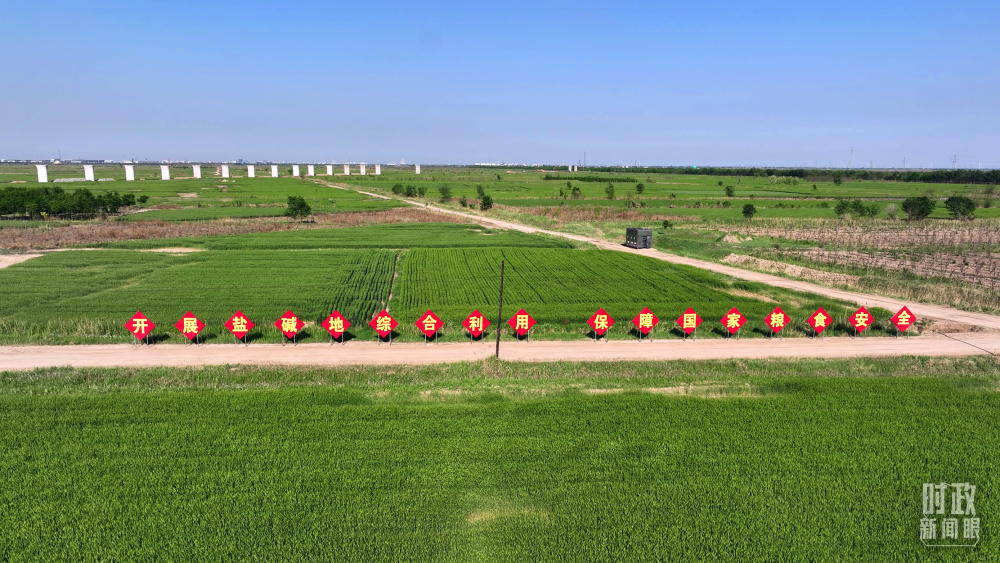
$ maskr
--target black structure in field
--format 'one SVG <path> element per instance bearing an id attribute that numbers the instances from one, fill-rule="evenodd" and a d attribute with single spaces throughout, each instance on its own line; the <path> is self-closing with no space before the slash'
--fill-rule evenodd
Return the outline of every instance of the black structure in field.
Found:
<path id="1" fill-rule="evenodd" d="M 652 236 L 652 229 L 634 228 L 627 228 L 626 233 L 626 240 L 625 245 L 634 248 L 640 249 L 647 248 L 651 248 Z"/>

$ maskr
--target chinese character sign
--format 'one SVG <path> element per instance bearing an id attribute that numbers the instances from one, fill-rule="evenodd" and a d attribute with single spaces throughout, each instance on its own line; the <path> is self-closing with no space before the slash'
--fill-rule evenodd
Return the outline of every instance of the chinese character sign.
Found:
<path id="1" fill-rule="evenodd" d="M 695 331 L 697 327 L 701 324 L 702 320 L 698 314 L 690 307 L 675 321 L 685 334 L 690 335 Z"/>
<path id="2" fill-rule="evenodd" d="M 633 323 L 641 334 L 646 335 L 658 324 L 659 320 L 647 307 L 644 307 L 642 311 L 633 319 Z"/>
<path id="3" fill-rule="evenodd" d="M 738 310 L 737 308 L 733 307 L 725 316 L 720 319 L 721 323 L 730 334 L 736 334 L 746 322 L 747 320 Z"/>
<path id="4" fill-rule="evenodd" d="M 417 327 L 426 337 L 430 338 L 441 329 L 443 325 L 443 321 L 430 310 L 425 313 L 414 323 Z"/>
<path id="5" fill-rule="evenodd" d="M 225 324 L 226 328 L 231 331 L 236 338 L 243 339 L 255 325 L 249 318 L 240 311 L 237 311 Z"/>
<path id="6" fill-rule="evenodd" d="M 384 338 L 388 337 L 398 324 L 398 323 L 387 311 L 382 310 L 368 323 L 380 337 Z"/>
<path id="7" fill-rule="evenodd" d="M 176 329 L 184 336 L 190 340 L 193 340 L 206 325 L 190 311 L 188 311 L 185 315 L 180 318 L 175 325 Z"/>
<path id="8" fill-rule="evenodd" d="M 831 323 L 831 319 L 828 313 L 821 307 L 814 313 L 814 314 L 807 319 L 807 323 L 813 328 L 817 335 L 822 334 L 824 330 L 829 327 Z"/>
<path id="9" fill-rule="evenodd" d="M 891 322 L 895 325 L 900 332 L 904 332 L 914 324 L 916 320 L 915 316 L 910 312 L 908 308 L 904 306 L 891 318 Z"/>
<path id="10" fill-rule="evenodd" d="M 765 319 L 765 323 L 771 328 L 774 333 L 777 333 L 787 326 L 790 320 L 784 311 L 780 307 L 776 307 Z"/>
<path id="11" fill-rule="evenodd" d="M 872 317 L 866 308 L 862 306 L 854 313 L 849 318 L 849 322 L 855 329 L 859 333 L 863 332 L 872 324 Z"/>
<path id="12" fill-rule="evenodd" d="M 474 337 L 478 338 L 491 323 L 482 313 L 475 309 L 462 323 L 466 330 Z"/>
<path id="13" fill-rule="evenodd" d="M 616 321 L 602 308 L 599 308 L 597 312 L 592 315 L 588 320 L 588 324 L 597 335 L 604 335 Z"/>
<path id="14" fill-rule="evenodd" d="M 981 523 L 975 508 L 976 486 L 969 483 L 940 483 L 923 483 L 923 517 L 920 522 L 919 532 L 921 541 L 927 547 L 972 547 L 979 543 Z"/>
<path id="15" fill-rule="evenodd" d="M 124 325 L 136 339 L 141 340 L 150 334 L 155 326 L 155 324 L 146 317 L 138 310 L 132 318 L 128 321 Z"/>
<path id="16" fill-rule="evenodd" d="M 340 338 L 352 324 L 335 309 L 332 314 L 324 320 L 323 327 L 335 338 Z"/>
<path id="17" fill-rule="evenodd" d="M 287 338 L 292 339 L 306 324 L 289 309 L 285 314 L 280 317 L 274 324 Z"/>
<path id="18" fill-rule="evenodd" d="M 535 320 L 522 308 L 512 317 L 508 320 L 508 324 L 518 335 L 523 337 L 528 333 L 535 323 Z"/>

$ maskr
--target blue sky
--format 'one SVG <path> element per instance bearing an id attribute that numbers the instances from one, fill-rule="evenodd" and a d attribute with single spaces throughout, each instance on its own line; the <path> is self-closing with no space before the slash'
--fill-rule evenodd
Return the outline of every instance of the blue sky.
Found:
<path id="1" fill-rule="evenodd" d="M 814 5 L 804 2 L 698 2 L 672 3 L 510 2 L 487 5 L 454 2 L 232 3 L 10 2 L 3 10 L 0 58 L 0 158 L 50 158 L 60 149 L 66 158 L 343 161 L 450 163 L 494 162 L 573 163 L 620 164 L 847 166 L 853 146 L 853 166 L 926 166 L 949 167 L 954 154 L 960 167 L 1000 167 L 1000 37 L 995 30 L 1000 2 L 857 2 L 850 0 Z"/>

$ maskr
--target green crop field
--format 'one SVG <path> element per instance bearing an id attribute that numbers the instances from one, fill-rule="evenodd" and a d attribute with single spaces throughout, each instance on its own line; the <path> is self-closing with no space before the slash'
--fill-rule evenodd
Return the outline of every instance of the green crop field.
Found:
<path id="1" fill-rule="evenodd" d="M 352 321 L 351 337 L 375 338 L 367 320 L 387 305 L 400 323 L 397 338 L 416 340 L 419 334 L 412 324 L 426 309 L 435 309 L 446 323 L 441 335 L 445 341 L 465 338 L 460 322 L 477 307 L 490 318 L 495 334 L 500 260 L 506 260 L 505 320 L 522 306 L 539 321 L 532 334 L 543 338 L 567 339 L 584 338 L 589 329 L 584 322 L 601 306 L 619 321 L 610 338 L 630 338 L 630 320 L 646 305 L 663 320 L 655 336 L 680 337 L 672 322 L 690 305 L 706 320 L 700 336 L 722 336 L 720 317 L 735 305 L 750 319 L 741 334 L 748 337 L 768 335 L 763 318 L 778 302 L 794 321 L 784 332 L 791 336 L 809 333 L 805 319 L 821 305 L 837 320 L 830 334 L 846 334 L 846 319 L 852 308 L 837 301 L 756 284 L 728 281 L 717 275 L 640 256 L 603 251 L 574 249 L 563 239 L 456 224 L 406 224 L 118 243 L 114 246 L 145 248 L 187 246 L 209 249 L 180 255 L 127 249 L 55 252 L 0 270 L 0 292 L 10 296 L 0 304 L 0 342 L 116 342 L 130 339 L 122 324 L 139 309 L 158 325 L 152 340 L 185 341 L 172 325 L 189 309 L 208 324 L 204 336 L 210 341 L 229 337 L 222 324 L 239 308 L 258 324 L 250 339 L 281 340 L 273 322 L 289 308 L 309 323 L 319 323 L 335 308 Z M 874 310 L 878 323 L 873 333 L 885 334 L 890 311 Z M 313 340 L 327 337 L 320 327 L 308 326 L 300 337 Z"/>
<path id="2" fill-rule="evenodd" d="M 419 561 L 991 561 L 1000 550 L 996 533 L 1000 424 L 999 363 L 983 357 L 966 359 L 895 359 L 839 361 L 753 361 L 581 364 L 523 364 L 492 362 L 429 367 L 285 369 L 227 366 L 188 370 L 144 369 L 63 369 L 0 373 L 0 559 L 42 561 L 120 560 Z M 982 540 L 976 548 L 932 549 L 919 543 L 923 482 L 976 484 L 975 510 L 982 523 Z"/>

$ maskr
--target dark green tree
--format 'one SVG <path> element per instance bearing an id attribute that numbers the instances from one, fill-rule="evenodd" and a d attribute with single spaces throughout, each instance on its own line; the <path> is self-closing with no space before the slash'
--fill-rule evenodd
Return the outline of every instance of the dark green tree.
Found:
<path id="1" fill-rule="evenodd" d="M 450 187 L 446 185 L 439 187 L 440 198 L 440 202 L 444 203 L 450 200 L 452 196 L 452 192 Z"/>
<path id="2" fill-rule="evenodd" d="M 635 188 L 637 194 L 642 194 L 645 188 L 645 187 L 644 183 L 638 183 Z"/>
<path id="3" fill-rule="evenodd" d="M 288 217 L 299 220 L 303 219 L 311 214 L 311 208 L 302 196 L 288 196 L 287 204 L 287 208 L 284 214 Z"/>
<path id="4" fill-rule="evenodd" d="M 490 210 L 493 206 L 493 198 L 489 195 L 483 195 L 480 201 L 480 211 L 486 211 Z"/>
<path id="5" fill-rule="evenodd" d="M 903 202 L 901 206 L 903 210 L 907 215 L 908 220 L 922 220 L 931 214 L 936 206 L 934 202 L 929 198 L 924 196 L 906 198 Z"/>
<path id="6" fill-rule="evenodd" d="M 951 196 L 945 200 L 944 205 L 952 214 L 955 219 L 962 220 L 972 220 L 974 216 L 976 205 L 974 201 L 970 198 L 965 196 Z"/>
<path id="7" fill-rule="evenodd" d="M 748 221 L 751 220 L 757 211 L 756 207 L 752 204 L 745 204 L 742 209 L 742 214 Z"/>
<path id="8" fill-rule="evenodd" d="M 734 186 L 730 185 L 725 186 L 725 191 L 726 197 L 730 198 L 735 197 L 735 190 Z"/>
<path id="9" fill-rule="evenodd" d="M 607 199 L 612 200 L 616 199 L 615 198 L 615 189 L 613 184 L 609 183 L 605 189 L 605 192 Z"/>

